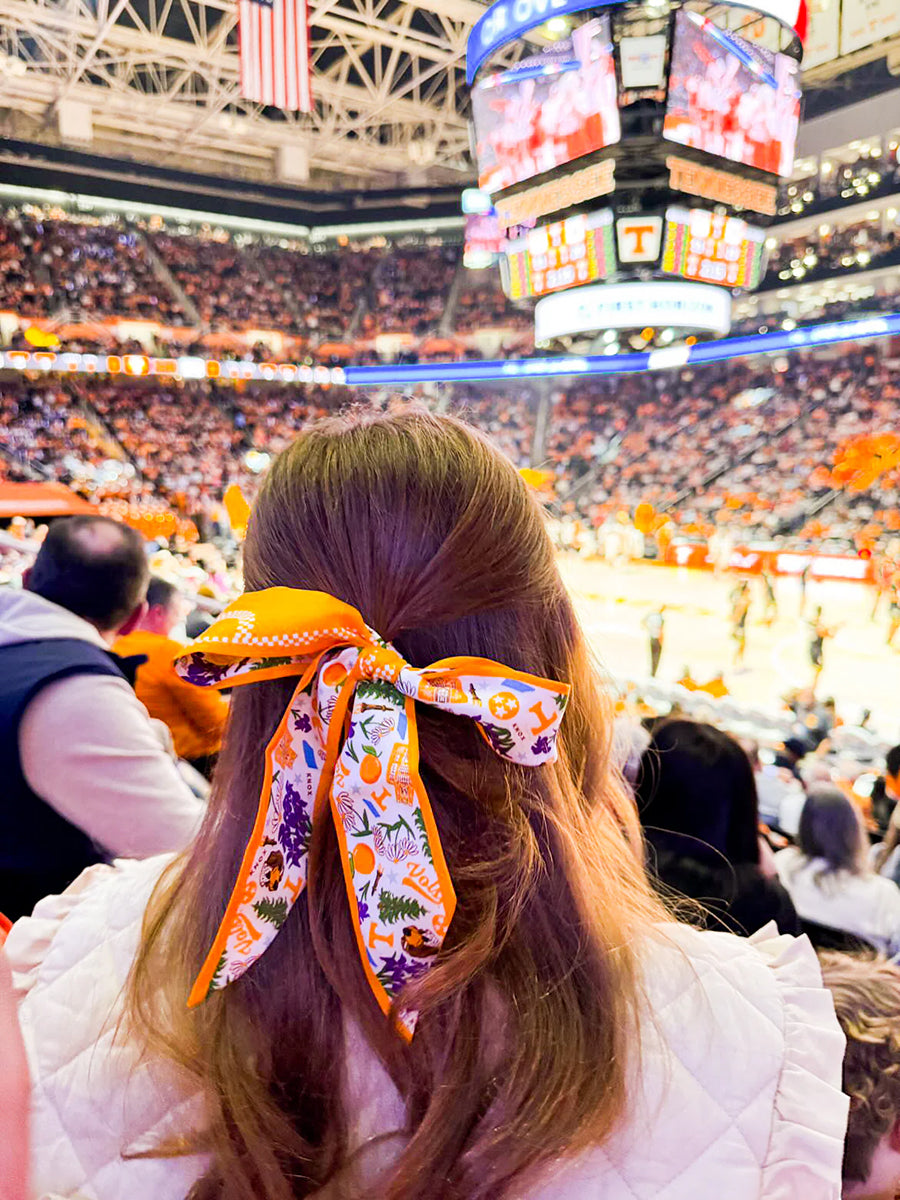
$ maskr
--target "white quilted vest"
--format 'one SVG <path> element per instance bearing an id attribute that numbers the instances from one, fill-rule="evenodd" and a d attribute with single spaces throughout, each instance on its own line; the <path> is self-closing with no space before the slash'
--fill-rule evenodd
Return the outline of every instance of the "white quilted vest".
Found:
<path id="1" fill-rule="evenodd" d="M 673 925 L 646 941 L 646 989 L 652 1017 L 644 1023 L 640 1078 L 634 1080 L 628 1119 L 604 1147 L 555 1165 L 518 1200 L 838 1200 L 847 1102 L 840 1090 L 843 1039 L 808 942 L 764 931 L 750 941 Z M 206 1165 L 200 1157 L 160 1160 L 122 1157 L 202 1124 L 202 1102 L 168 1066 L 139 1062 L 131 1045 L 113 1037 L 120 993 L 135 951 L 144 906 L 165 859 L 92 868 L 62 897 L 50 897 L 14 927 L 6 946 L 21 995 L 20 1015 L 33 1077 L 33 1196 L 44 1200 L 182 1200 Z M 356 1145 L 402 1124 L 402 1105 L 377 1061 L 360 1046 L 348 1055 L 346 1095 Z"/>

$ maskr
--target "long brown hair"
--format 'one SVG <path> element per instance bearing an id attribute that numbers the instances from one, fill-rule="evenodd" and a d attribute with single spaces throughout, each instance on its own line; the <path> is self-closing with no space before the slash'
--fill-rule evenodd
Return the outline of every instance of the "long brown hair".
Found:
<path id="1" fill-rule="evenodd" d="M 284 711 L 293 682 L 271 681 L 236 690 L 208 814 L 198 838 L 162 879 L 146 914 L 143 941 L 129 985 L 129 1014 L 148 1046 L 191 1071 L 207 1095 L 212 1168 L 191 1195 L 219 1200 L 295 1200 L 349 1176 L 360 1138 L 347 1075 L 376 1055 L 402 1098 L 406 1119 L 375 1190 L 386 1200 L 496 1200 L 555 1157 L 604 1140 L 624 1112 L 626 1073 L 637 1051 L 638 942 L 661 913 L 646 883 L 636 814 L 608 763 L 611 722 L 537 505 L 512 465 L 474 430 L 457 420 L 410 409 L 384 417 L 360 412 L 312 425 L 273 465 L 252 513 L 244 556 L 247 590 L 279 585 L 324 590 L 359 608 L 365 620 L 417 667 L 449 655 L 474 654 L 573 685 L 554 766 L 519 768 L 487 748 L 472 722 L 419 706 L 420 765 L 459 901 L 443 952 L 425 977 L 409 985 L 402 1004 L 421 1013 L 413 1042 L 406 1046 L 382 1017 L 365 983 L 349 917 L 336 839 L 329 821 L 317 823 L 310 852 L 310 884 L 270 949 L 244 977 L 189 1012 L 184 1000 L 222 916 L 253 821 L 262 780 L 264 747 Z"/>

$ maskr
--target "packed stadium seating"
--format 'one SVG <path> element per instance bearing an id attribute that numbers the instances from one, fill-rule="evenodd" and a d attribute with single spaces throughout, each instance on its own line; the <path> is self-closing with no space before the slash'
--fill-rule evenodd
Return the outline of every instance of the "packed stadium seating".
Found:
<path id="1" fill-rule="evenodd" d="M 784 545 L 800 546 L 829 537 L 848 550 L 880 546 L 893 536 L 887 516 L 896 494 L 897 471 L 886 473 L 865 490 L 843 499 L 831 472 L 840 448 L 861 435 L 890 431 L 900 394 L 890 362 L 867 350 L 831 356 L 794 356 L 775 371 L 768 360 L 730 363 L 701 369 L 555 384 L 551 395 L 526 385 L 442 388 L 440 402 L 477 424 L 521 467 L 534 465 L 552 472 L 554 496 L 560 507 L 594 528 L 613 514 L 650 503 L 684 530 L 709 537 L 716 527 L 728 526 L 740 539 L 780 538 Z M 357 398 L 344 388 L 141 383 L 130 386 L 97 381 L 0 385 L 0 445 L 9 470 L 38 472 L 70 484 L 90 499 L 162 497 L 179 512 L 202 522 L 214 514 L 229 483 L 236 482 L 251 495 L 260 462 L 252 454 L 270 455 L 280 450 L 306 421 Z M 366 401 L 380 407 L 391 402 L 390 392 L 378 392 Z M 812 521 L 811 510 L 828 497 L 830 501 Z M 537 415 L 546 401 L 545 421 Z"/>
<path id="2" fill-rule="evenodd" d="M 498 329 L 527 336 L 533 325 L 532 309 L 514 304 L 502 293 L 496 268 L 469 273 L 461 264 L 461 248 L 456 242 L 392 242 L 373 238 L 368 245 L 329 248 L 212 229 L 165 228 L 109 215 L 100 219 L 56 210 L 9 208 L 0 219 L 0 311 L 12 312 L 22 321 L 52 318 L 57 325 L 97 326 L 91 333 L 81 328 L 76 340 L 99 349 L 115 340 L 110 321 L 148 321 L 160 327 L 140 344 L 164 354 L 210 337 L 219 348 L 231 336 L 242 353 L 253 353 L 245 335 L 255 330 L 295 340 L 288 349 L 268 338 L 256 356 L 273 359 L 320 348 L 335 361 L 372 356 L 375 337 L 400 333 L 414 339 Z M 897 264 L 900 259 L 900 230 L 895 209 L 846 224 L 821 224 L 814 232 L 785 239 L 772 250 L 761 291 Z M 735 333 L 779 326 L 778 316 L 738 321 Z M 413 344 L 379 349 L 380 354 L 416 353 Z M 894 307 L 893 289 L 869 307 Z M 831 305 L 826 317 L 848 314 Z M 187 343 L 172 339 L 184 326 Z"/>

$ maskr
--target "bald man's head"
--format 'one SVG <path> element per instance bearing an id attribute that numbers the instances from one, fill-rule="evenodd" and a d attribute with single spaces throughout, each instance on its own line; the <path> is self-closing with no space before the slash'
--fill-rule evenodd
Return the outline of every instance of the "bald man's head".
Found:
<path id="1" fill-rule="evenodd" d="M 137 532 L 122 524 L 100 516 L 75 516 L 56 520 L 51 526 L 28 577 L 27 586 L 29 590 L 87 620 L 105 634 L 116 633 L 142 603 L 146 595 L 149 573 L 143 540 Z"/>

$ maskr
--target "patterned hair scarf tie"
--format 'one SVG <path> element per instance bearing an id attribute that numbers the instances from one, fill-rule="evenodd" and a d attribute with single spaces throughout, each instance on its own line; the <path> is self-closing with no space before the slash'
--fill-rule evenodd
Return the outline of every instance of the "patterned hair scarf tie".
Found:
<path id="1" fill-rule="evenodd" d="M 312 825 L 328 805 L 334 822 L 361 961 L 376 1000 L 386 1014 L 405 983 L 427 971 L 441 947 L 457 903 L 429 800 L 419 775 L 415 701 L 473 719 L 493 751 L 518 764 L 536 766 L 556 760 L 556 739 L 570 687 L 518 672 L 477 656 L 445 658 L 423 669 L 414 668 L 366 625 L 356 609 L 325 593 L 280 587 L 242 595 L 175 661 L 182 678 L 201 687 L 228 688 L 288 676 L 300 677 L 287 709 L 266 750 L 266 769 L 256 819 L 223 920 L 187 1002 L 192 1006 L 241 976 L 270 945 L 307 882 L 307 858 Z M 407 1011 L 399 1013 L 400 1030 L 411 1039 L 418 1014 Z"/>

